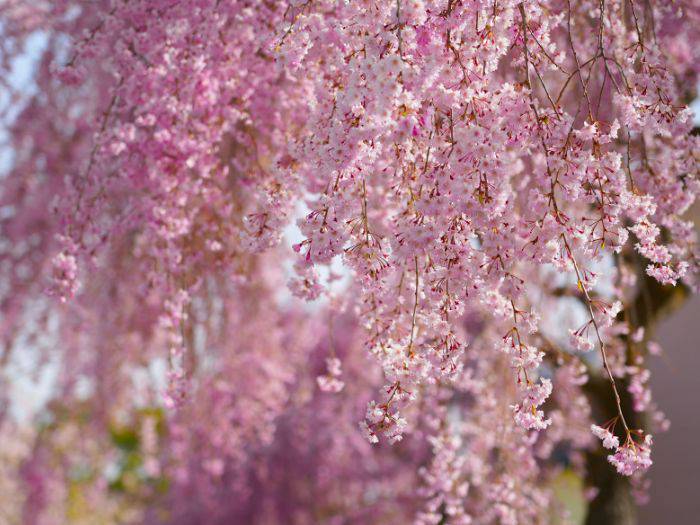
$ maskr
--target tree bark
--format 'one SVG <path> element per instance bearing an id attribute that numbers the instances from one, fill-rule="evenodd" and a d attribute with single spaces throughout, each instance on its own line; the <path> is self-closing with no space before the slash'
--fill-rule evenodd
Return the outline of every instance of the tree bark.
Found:
<path id="1" fill-rule="evenodd" d="M 629 479 L 619 475 L 606 459 L 606 454 L 601 451 L 589 453 L 587 459 L 589 482 L 598 489 L 598 493 L 589 506 L 585 525 L 637 525 L 637 508 L 631 493 Z"/>

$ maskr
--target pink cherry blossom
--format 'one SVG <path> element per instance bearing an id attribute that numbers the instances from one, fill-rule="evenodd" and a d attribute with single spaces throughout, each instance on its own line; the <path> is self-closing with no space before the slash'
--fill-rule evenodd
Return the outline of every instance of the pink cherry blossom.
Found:
<path id="1" fill-rule="evenodd" d="M 652 464 L 650 457 L 650 452 L 652 441 L 651 435 L 646 435 L 643 444 L 629 442 L 622 446 L 617 448 L 615 453 L 608 456 L 608 460 L 617 470 L 622 475 L 630 476 L 641 470 L 647 470 Z"/>
<path id="2" fill-rule="evenodd" d="M 0 8 L 3 148 L 0 182 L 0 439 L 3 444 L 1 506 L 11 523 L 43 524 L 77 512 L 83 521 L 106 523 L 322 523 L 519 524 L 548 522 L 562 507 L 553 488 L 565 468 L 584 480 L 603 443 L 613 470 L 633 478 L 630 490 L 643 497 L 653 435 L 669 426 L 651 395 L 649 361 L 660 349 L 649 337 L 658 311 L 638 312 L 650 289 L 699 288 L 700 252 L 690 211 L 700 193 L 697 135 L 687 103 L 698 95 L 700 12 L 697 2 L 454 0 L 419 1 L 105 0 L 5 1 Z M 32 411 L 17 392 L 25 378 L 45 384 Z M 603 504 L 605 487 L 589 487 L 590 508 Z M 611 412 L 599 427 L 594 420 L 602 406 Z"/>

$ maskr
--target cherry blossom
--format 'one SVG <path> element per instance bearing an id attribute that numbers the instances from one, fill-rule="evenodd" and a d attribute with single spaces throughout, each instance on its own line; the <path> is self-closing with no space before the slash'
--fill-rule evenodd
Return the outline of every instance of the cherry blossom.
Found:
<path id="1" fill-rule="evenodd" d="M 3 92 L 0 108 L 9 161 L 0 167 L 0 385 L 0 438 L 11 450 L 0 502 L 13 522 L 44 524 L 79 507 L 93 521 L 108 523 L 547 523 L 561 509 L 553 486 L 564 468 L 583 478 L 601 446 L 609 451 L 607 468 L 634 479 L 634 492 L 642 495 L 654 436 L 669 425 L 651 396 L 648 360 L 660 352 L 650 324 L 659 312 L 645 300 L 648 289 L 698 289 L 700 250 L 689 211 L 700 192 L 697 160 L 700 143 L 688 104 L 697 94 L 700 7 L 694 2 L 455 0 L 370 2 L 229 0 L 121 0 L 30 2 L 10 0 L 0 6 Z M 47 377 L 46 397 L 21 425 L 14 379 L 28 361 L 36 378 Z M 32 58 L 29 84 L 15 86 L 16 62 Z M 588 487 L 591 506 L 599 505 L 606 487 Z"/>

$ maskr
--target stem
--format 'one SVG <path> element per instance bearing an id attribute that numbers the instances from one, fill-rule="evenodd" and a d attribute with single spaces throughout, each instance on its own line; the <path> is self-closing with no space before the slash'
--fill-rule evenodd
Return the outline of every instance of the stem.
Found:
<path id="1" fill-rule="evenodd" d="M 410 336 L 410 340 L 408 348 L 408 352 L 409 358 L 413 356 L 413 349 L 414 336 L 416 325 L 417 306 L 418 302 L 419 290 L 419 276 L 418 261 L 417 256 L 414 256 L 415 268 L 415 293 L 413 310 L 412 317 L 412 323 Z"/>
<path id="2" fill-rule="evenodd" d="M 604 342 L 601 336 L 598 324 L 595 318 L 591 299 L 587 288 L 584 283 L 578 266 L 566 236 L 562 233 L 562 238 L 564 242 L 566 249 L 568 255 L 573 264 L 579 286 L 583 292 L 592 323 L 598 340 L 603 361 L 603 365 L 612 388 L 614 395 L 617 411 L 626 433 L 626 437 L 629 438 L 630 434 L 629 428 L 622 409 L 620 397 L 615 380 L 610 369 L 607 358 L 607 354 Z"/>

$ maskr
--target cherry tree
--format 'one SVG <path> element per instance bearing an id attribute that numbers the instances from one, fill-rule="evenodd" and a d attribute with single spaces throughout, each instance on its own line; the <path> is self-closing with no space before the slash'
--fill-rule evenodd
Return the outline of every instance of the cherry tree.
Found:
<path id="1" fill-rule="evenodd" d="M 670 424 L 652 399 L 646 360 L 662 351 L 653 338 L 653 322 L 678 298 L 697 287 L 700 269 L 695 228 L 687 213 L 700 191 L 697 160 L 700 150 L 690 109 L 700 70 L 700 7 L 694 0 L 440 0 L 436 1 L 246 0 L 4 0 L 0 5 L 6 166 L 0 180 L 0 331 L 3 393 L 0 415 L 3 454 L 0 516 L 10 523 L 253 523 L 512 524 L 576 522 L 571 503 L 587 504 L 589 523 L 634 523 L 633 500 L 646 500 L 654 436 Z M 23 365 L 35 378 L 50 378 L 43 403 L 28 419 L 13 386 Z M 11 80 L 18 61 L 33 56 L 31 82 L 19 87 Z"/>

